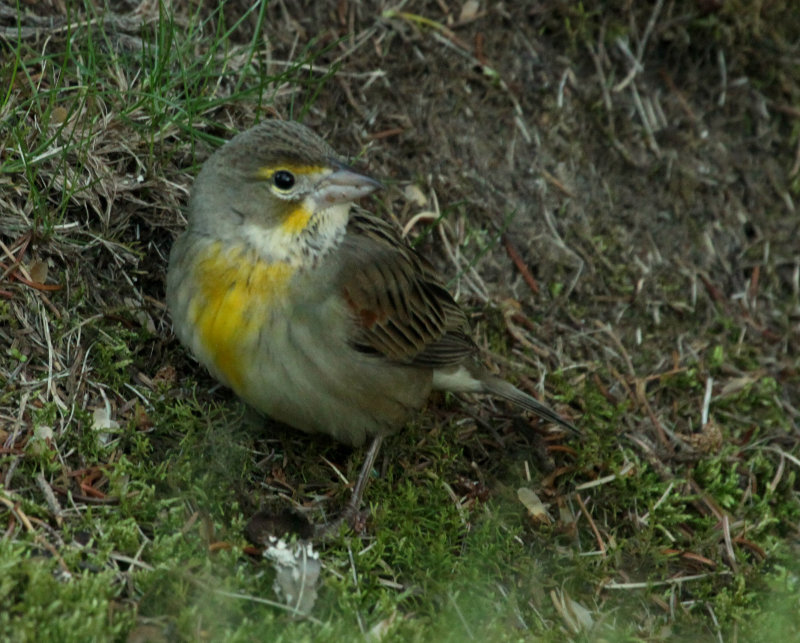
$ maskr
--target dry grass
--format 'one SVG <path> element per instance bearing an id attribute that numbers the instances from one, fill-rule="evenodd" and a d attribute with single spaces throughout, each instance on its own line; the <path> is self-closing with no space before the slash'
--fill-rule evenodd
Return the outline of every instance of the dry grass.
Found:
<path id="1" fill-rule="evenodd" d="M 800 222 L 795 206 L 799 177 L 800 21 L 790 3 L 462 3 L 444 1 L 226 4 L 217 12 L 186 3 L 93 2 L 0 6 L 0 144 L 0 527 L 0 632 L 18 639 L 209 638 L 338 639 L 358 629 L 404 640 L 572 638 L 749 640 L 796 632 L 800 366 Z M 585 439 L 564 445 L 489 401 L 436 399 L 416 423 L 390 442 L 369 495 L 374 514 L 362 535 L 343 536 L 324 551 L 324 592 L 311 620 L 295 622 L 271 605 L 271 577 L 242 539 L 243 522 L 261 506 L 293 507 L 317 519 L 340 506 L 359 459 L 344 448 L 280 429 L 259 431 L 174 341 L 162 301 L 165 262 L 194 174 L 216 144 L 259 119 L 276 115 L 301 119 L 390 185 L 375 206 L 398 222 L 441 269 L 472 316 L 488 361 L 527 389 L 543 394 L 585 431 Z M 549 506 L 550 519 L 531 520 L 516 495 L 528 486 Z"/>

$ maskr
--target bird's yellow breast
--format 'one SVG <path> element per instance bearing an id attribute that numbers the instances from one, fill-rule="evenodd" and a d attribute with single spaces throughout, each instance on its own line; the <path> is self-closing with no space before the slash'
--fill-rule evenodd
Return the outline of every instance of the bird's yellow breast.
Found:
<path id="1" fill-rule="evenodd" d="M 283 304 L 294 269 L 284 262 L 271 263 L 261 260 L 246 248 L 230 250 L 217 241 L 206 249 L 195 264 L 194 282 L 199 286 L 199 295 L 193 298 L 189 310 L 189 317 L 204 353 L 231 387 L 238 392 L 243 388 L 248 360 L 258 359 L 252 354 L 257 345 L 259 334 L 265 324 L 269 324 L 272 312 Z"/>

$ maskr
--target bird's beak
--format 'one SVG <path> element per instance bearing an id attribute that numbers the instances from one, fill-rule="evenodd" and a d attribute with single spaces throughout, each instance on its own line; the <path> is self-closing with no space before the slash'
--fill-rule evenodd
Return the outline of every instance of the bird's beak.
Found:
<path id="1" fill-rule="evenodd" d="M 372 178 L 357 172 L 346 166 L 340 166 L 337 170 L 320 181 L 317 187 L 315 196 L 318 203 L 326 207 L 342 203 L 349 203 L 383 188 L 380 182 Z"/>

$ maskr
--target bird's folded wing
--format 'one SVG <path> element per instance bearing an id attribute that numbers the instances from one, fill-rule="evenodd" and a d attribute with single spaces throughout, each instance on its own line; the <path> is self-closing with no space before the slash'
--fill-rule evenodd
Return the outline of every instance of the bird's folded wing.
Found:
<path id="1" fill-rule="evenodd" d="M 379 355 L 395 362 L 433 368 L 458 364 L 475 351 L 466 317 L 437 276 L 431 265 L 405 243 L 390 224 L 357 210 L 351 216 L 347 234 L 341 248 L 340 290 L 353 315 L 354 325 L 351 340 L 353 347 L 361 352 Z"/>

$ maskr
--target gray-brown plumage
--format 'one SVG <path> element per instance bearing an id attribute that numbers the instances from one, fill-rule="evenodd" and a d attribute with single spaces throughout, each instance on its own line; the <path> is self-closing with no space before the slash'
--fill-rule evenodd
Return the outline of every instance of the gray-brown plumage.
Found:
<path id="1" fill-rule="evenodd" d="M 171 254 L 167 283 L 167 300 L 177 335 L 213 374 L 253 407 L 272 417 L 304 431 L 325 433 L 354 446 L 398 430 L 424 404 L 432 389 L 497 395 L 573 432 L 574 427 L 549 408 L 503 380 L 488 375 L 479 364 L 467 319 L 429 263 L 409 247 L 390 224 L 353 205 L 355 200 L 380 188 L 380 183 L 349 168 L 327 143 L 300 124 L 271 120 L 234 137 L 206 162 L 193 187 L 187 231 L 177 240 Z"/>

